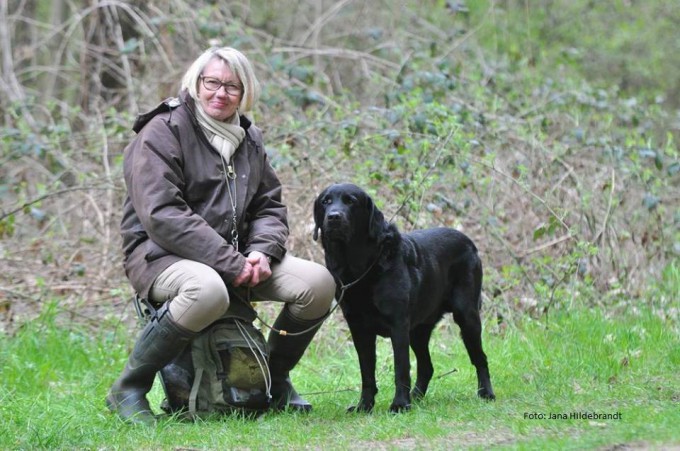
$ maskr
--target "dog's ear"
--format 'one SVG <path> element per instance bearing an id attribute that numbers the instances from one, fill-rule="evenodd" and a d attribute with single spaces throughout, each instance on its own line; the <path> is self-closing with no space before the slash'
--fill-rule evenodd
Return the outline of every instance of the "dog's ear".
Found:
<path id="1" fill-rule="evenodd" d="M 385 225 L 385 221 L 384 216 L 381 211 L 377 208 L 370 197 L 367 197 L 367 209 L 369 214 L 368 229 L 368 234 L 369 238 L 376 240 L 382 236 L 384 229 Z"/>
<path id="2" fill-rule="evenodd" d="M 321 200 L 327 191 L 326 188 L 323 192 L 318 195 L 314 203 L 313 211 L 315 224 L 314 229 L 313 236 L 313 240 L 317 241 L 319 236 L 319 232 L 323 224 L 324 214 L 324 209 Z"/>

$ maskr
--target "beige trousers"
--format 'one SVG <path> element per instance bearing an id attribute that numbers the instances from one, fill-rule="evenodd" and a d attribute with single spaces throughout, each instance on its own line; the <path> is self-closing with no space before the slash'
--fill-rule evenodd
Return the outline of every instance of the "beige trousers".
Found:
<path id="1" fill-rule="evenodd" d="M 228 290 L 224 282 L 215 270 L 204 264 L 189 260 L 181 260 L 170 266 L 157 277 L 152 286 L 149 294 L 150 300 L 156 303 L 170 302 L 168 307 L 173 318 L 180 326 L 195 332 L 202 330 L 224 314 L 227 310 L 230 302 Z M 273 262 L 271 266 L 272 274 L 270 278 L 251 289 L 251 294 L 255 300 L 266 300 L 286 303 L 292 315 L 300 320 L 313 320 L 321 317 L 329 311 L 335 292 L 335 282 L 325 267 L 317 263 L 286 255 L 281 262 Z"/>

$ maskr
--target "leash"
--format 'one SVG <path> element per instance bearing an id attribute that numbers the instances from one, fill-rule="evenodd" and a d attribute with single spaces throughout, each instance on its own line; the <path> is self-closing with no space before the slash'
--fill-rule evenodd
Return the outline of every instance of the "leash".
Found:
<path id="1" fill-rule="evenodd" d="M 256 313 L 256 317 L 260 322 L 262 324 L 273 332 L 283 336 L 299 336 L 305 334 L 314 329 L 321 324 L 340 306 L 346 292 L 350 288 L 357 284 L 365 278 L 377 263 L 381 257 L 384 249 L 382 243 L 381 244 L 376 257 L 368 268 L 360 277 L 349 283 L 345 284 L 338 278 L 341 286 L 340 289 L 341 292 L 335 306 L 332 308 L 314 324 L 310 327 L 300 332 L 291 333 L 284 330 L 277 329 L 267 323 Z M 250 288 L 248 288 L 247 295 L 250 300 Z"/>
<path id="2" fill-rule="evenodd" d="M 255 316 L 265 327 L 282 336 L 299 336 L 305 334 L 314 329 L 326 320 L 330 316 L 334 313 L 341 304 L 348 289 L 354 286 L 364 279 L 376 265 L 381 257 L 384 250 L 382 242 L 376 257 L 363 274 L 353 281 L 349 283 L 345 284 L 338 278 L 341 286 L 340 289 L 341 293 L 335 305 L 313 325 L 302 331 L 293 333 L 273 327 L 262 319 L 260 315 L 255 310 Z M 142 298 L 135 294 L 133 302 L 140 324 L 144 325 L 148 321 L 155 315 L 156 309 L 148 299 Z M 251 289 L 248 287 L 245 300 L 236 292 L 230 293 L 251 305 Z"/>

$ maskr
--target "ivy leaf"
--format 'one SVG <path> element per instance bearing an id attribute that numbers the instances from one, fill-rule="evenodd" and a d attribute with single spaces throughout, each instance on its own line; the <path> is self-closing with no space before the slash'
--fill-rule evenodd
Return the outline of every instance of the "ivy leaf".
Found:
<path id="1" fill-rule="evenodd" d="M 669 176 L 673 176 L 679 173 L 680 173 L 680 162 L 674 162 L 674 163 L 670 165 L 667 169 L 667 172 Z"/>
<path id="2" fill-rule="evenodd" d="M 545 225 L 546 224 L 541 224 L 534 230 L 533 235 L 533 240 L 536 241 L 545 236 L 547 229 Z"/>
<path id="3" fill-rule="evenodd" d="M 649 193 L 646 193 L 644 197 L 642 202 L 643 206 L 649 210 L 649 211 L 653 210 L 657 207 L 660 202 L 660 199 L 656 196 L 653 195 Z"/>

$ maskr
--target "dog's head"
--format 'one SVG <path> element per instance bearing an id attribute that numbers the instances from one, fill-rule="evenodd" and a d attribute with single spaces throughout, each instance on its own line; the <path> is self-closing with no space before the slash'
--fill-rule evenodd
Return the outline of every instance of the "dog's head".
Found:
<path id="1" fill-rule="evenodd" d="M 318 239 L 321 230 L 322 238 L 335 241 L 350 242 L 354 237 L 366 236 L 371 240 L 377 240 L 384 230 L 386 225 L 383 215 L 375 205 L 369 195 L 356 185 L 345 183 L 331 185 L 322 191 L 316 199 L 314 205 L 314 213 L 315 227 L 313 236 L 314 240 Z"/>

